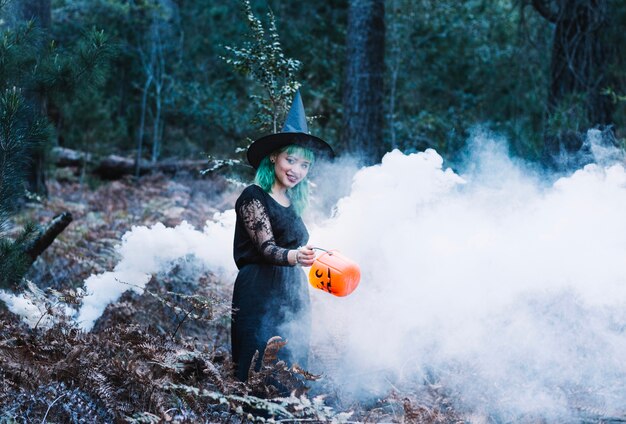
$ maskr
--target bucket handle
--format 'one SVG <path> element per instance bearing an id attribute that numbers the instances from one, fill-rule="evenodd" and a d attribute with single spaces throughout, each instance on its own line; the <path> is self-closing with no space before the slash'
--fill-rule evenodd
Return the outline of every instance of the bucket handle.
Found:
<path id="1" fill-rule="evenodd" d="M 332 256 L 333 254 L 334 253 L 330 251 L 319 247 L 312 247 L 313 250 L 319 250 L 329 254 L 329 256 Z"/>

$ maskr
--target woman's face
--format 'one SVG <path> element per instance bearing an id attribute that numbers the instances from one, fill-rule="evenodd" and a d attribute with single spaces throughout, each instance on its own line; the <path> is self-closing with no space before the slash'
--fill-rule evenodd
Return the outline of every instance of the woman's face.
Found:
<path id="1" fill-rule="evenodd" d="M 275 178 L 275 184 L 280 188 L 288 189 L 294 187 L 305 178 L 308 173 L 311 163 L 307 160 L 296 154 L 290 154 L 286 152 L 281 153 L 276 155 L 272 155 L 270 159 L 274 162 Z"/>

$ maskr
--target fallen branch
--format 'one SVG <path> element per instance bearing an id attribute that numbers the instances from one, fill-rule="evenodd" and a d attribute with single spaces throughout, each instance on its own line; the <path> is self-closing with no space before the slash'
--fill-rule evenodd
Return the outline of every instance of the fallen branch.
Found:
<path id="1" fill-rule="evenodd" d="M 47 226 L 39 232 L 27 246 L 25 249 L 25 253 L 29 258 L 29 266 L 51 245 L 54 240 L 70 223 L 73 219 L 71 213 L 67 212 L 63 212 L 53 218 Z"/>
<path id="2" fill-rule="evenodd" d="M 139 171 L 141 175 L 147 174 L 151 172 L 161 172 L 171 174 L 176 174 L 177 172 L 184 171 L 200 174 L 200 171 L 207 166 L 207 160 L 174 160 L 170 159 L 155 163 L 143 160 L 140 163 Z M 135 163 L 133 159 L 123 157 L 115 155 L 110 155 L 102 160 L 94 169 L 93 173 L 104 179 L 117 179 L 127 175 L 133 175 L 135 172 Z"/>
<path id="3" fill-rule="evenodd" d="M 112 180 L 119 179 L 128 175 L 134 175 L 136 170 L 135 159 L 113 154 L 102 158 L 97 159 L 91 154 L 66 148 L 58 147 L 53 150 L 56 167 L 71 167 L 80 168 L 88 165 L 91 173 L 103 179 Z M 168 174 L 175 174 L 182 171 L 193 173 L 197 175 L 203 175 L 208 172 L 215 171 L 226 166 L 240 165 L 240 160 L 186 160 L 167 159 L 154 163 L 147 160 L 141 160 L 139 167 L 140 176 L 154 172 L 160 172 Z"/>
<path id="4" fill-rule="evenodd" d="M 116 155 L 109 155 L 101 160 L 98 165 L 94 168 L 92 172 L 102 178 L 107 179 L 118 179 L 125 175 L 133 175 L 135 172 L 135 161 L 132 159 Z M 150 166 L 148 162 L 142 160 L 139 167 L 140 174 L 145 174 Z"/>
<path id="5" fill-rule="evenodd" d="M 52 149 L 52 154 L 55 162 L 57 166 L 62 167 L 74 166 L 77 167 L 82 166 L 93 163 L 92 155 L 91 154 L 63 147 L 56 147 Z"/>

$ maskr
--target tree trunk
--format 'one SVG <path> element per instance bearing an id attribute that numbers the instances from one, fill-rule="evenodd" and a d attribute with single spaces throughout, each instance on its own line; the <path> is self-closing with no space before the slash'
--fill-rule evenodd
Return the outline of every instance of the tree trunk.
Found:
<path id="1" fill-rule="evenodd" d="M 142 150 L 144 134 L 145 123 L 145 119 L 147 104 L 148 91 L 152 82 L 152 76 L 151 74 L 147 76 L 142 95 L 141 109 L 140 114 L 140 122 L 138 131 L 137 142 L 136 158 L 135 162 L 136 168 L 135 176 L 139 178 L 142 156 Z"/>
<path id="2" fill-rule="evenodd" d="M 18 4 L 17 14 L 19 19 L 26 21 L 33 20 L 47 35 L 51 26 L 51 0 L 21 0 Z M 46 179 L 44 171 L 45 167 L 45 149 L 41 146 L 36 146 L 33 151 L 31 157 L 30 170 L 28 174 L 28 188 L 30 192 L 42 195 L 47 195 Z M 26 90 L 25 95 L 26 99 L 32 111 L 32 119 L 33 121 L 39 117 L 47 117 L 47 99 L 45 93 L 38 92 L 33 90 Z"/>
<path id="3" fill-rule="evenodd" d="M 165 59 L 163 49 L 162 41 L 160 37 L 160 30 L 159 23 L 155 22 L 153 25 L 153 30 L 154 32 L 152 42 L 154 43 L 156 55 L 153 63 L 153 67 L 152 71 L 154 76 L 155 116 L 153 122 L 153 134 L 152 157 L 151 159 L 153 164 L 157 162 L 160 154 L 161 134 L 160 130 L 162 122 L 161 123 L 162 103 L 162 94 L 165 77 Z"/>
<path id="4" fill-rule="evenodd" d="M 384 0 L 349 0 L 347 39 L 346 41 L 347 57 L 345 83 L 343 95 L 343 141 L 349 152 L 360 156 L 365 164 L 372 164 L 379 161 L 385 151 L 383 140 L 384 110 L 384 93 L 383 89 L 385 34 L 384 13 Z"/>
<path id="5" fill-rule="evenodd" d="M 549 95 L 549 107 L 552 112 L 557 108 L 562 100 L 573 94 L 581 94 L 585 97 L 586 114 L 590 125 L 609 125 L 612 121 L 613 109 L 609 98 L 601 94 L 607 83 L 607 50 L 601 36 L 607 22 L 608 14 L 608 8 L 606 0 L 560 0 L 560 9 L 556 21 L 550 70 L 551 74 L 551 83 Z"/>
<path id="6" fill-rule="evenodd" d="M 563 151 L 570 153 L 576 152 L 581 148 L 584 138 L 581 131 L 597 126 L 606 127 L 613 123 L 614 106 L 609 97 L 603 94 L 608 85 L 608 69 L 610 59 L 606 42 L 603 33 L 609 23 L 609 0 L 532 0 L 533 7 L 545 18 L 555 24 L 550 69 L 550 84 L 548 96 L 548 119 L 559 122 L 558 127 L 548 128 L 545 137 L 545 153 L 548 157 L 556 155 Z"/>

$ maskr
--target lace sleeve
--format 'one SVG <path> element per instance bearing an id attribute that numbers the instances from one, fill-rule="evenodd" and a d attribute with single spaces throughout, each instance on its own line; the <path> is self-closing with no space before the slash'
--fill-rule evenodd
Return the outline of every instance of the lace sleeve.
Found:
<path id="1" fill-rule="evenodd" d="M 238 212 L 240 213 L 245 227 L 252 241 L 267 261 L 276 265 L 291 265 L 288 261 L 288 255 L 289 249 L 279 247 L 275 241 L 271 226 L 270 220 L 265 207 L 258 199 L 251 199 L 241 205 Z"/>

